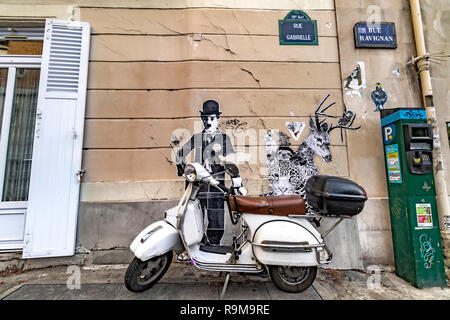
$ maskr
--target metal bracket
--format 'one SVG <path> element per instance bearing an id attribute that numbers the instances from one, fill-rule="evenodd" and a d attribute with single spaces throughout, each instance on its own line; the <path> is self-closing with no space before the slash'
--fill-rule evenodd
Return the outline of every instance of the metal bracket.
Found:
<path id="1" fill-rule="evenodd" d="M 86 171 L 86 169 L 83 169 L 79 170 L 76 172 L 77 178 L 78 181 L 81 182 L 81 178 L 85 175 Z"/>
<path id="2" fill-rule="evenodd" d="M 412 57 L 412 58 L 408 63 L 407 61 L 407 65 L 413 64 L 417 66 L 419 68 L 418 72 L 429 70 L 430 62 L 437 63 L 435 64 L 440 64 L 438 61 L 446 62 L 445 58 L 446 58 L 450 57 L 450 55 L 444 52 L 439 52 L 441 53 L 426 53 L 423 55 L 416 57 Z M 418 65 L 420 61 L 425 60 L 425 64 L 424 64 L 419 67 Z"/>
<path id="3" fill-rule="evenodd" d="M 316 215 L 288 215 L 288 217 L 297 218 L 339 218 L 339 220 L 324 233 L 320 236 L 323 238 L 327 235 L 339 224 L 345 219 L 352 219 L 355 217 L 353 216 L 336 216 L 332 215 L 328 216 Z"/>
<path id="4" fill-rule="evenodd" d="M 321 235 L 322 239 L 323 239 L 339 224 L 346 218 L 342 217 L 333 225 L 325 232 Z"/>

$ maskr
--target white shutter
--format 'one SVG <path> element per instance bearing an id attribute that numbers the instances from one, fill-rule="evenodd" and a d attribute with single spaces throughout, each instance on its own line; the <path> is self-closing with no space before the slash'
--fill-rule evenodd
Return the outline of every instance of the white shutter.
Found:
<path id="1" fill-rule="evenodd" d="M 48 19 L 46 23 L 42 59 L 33 153 L 24 241 L 23 258 L 69 256 L 75 254 L 76 231 L 80 183 L 77 178 L 77 171 L 81 169 L 81 161 L 83 137 L 86 89 L 89 49 L 90 23 Z"/>

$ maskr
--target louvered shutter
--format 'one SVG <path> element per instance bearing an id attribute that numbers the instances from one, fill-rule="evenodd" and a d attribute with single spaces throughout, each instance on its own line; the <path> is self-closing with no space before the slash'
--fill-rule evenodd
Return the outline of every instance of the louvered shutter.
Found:
<path id="1" fill-rule="evenodd" d="M 44 40 L 34 142 L 24 241 L 23 258 L 69 256 L 75 254 L 76 231 L 80 182 L 77 177 L 77 173 L 81 168 L 81 162 L 89 49 L 90 27 L 88 23 L 80 22 L 51 20 L 46 21 Z"/>

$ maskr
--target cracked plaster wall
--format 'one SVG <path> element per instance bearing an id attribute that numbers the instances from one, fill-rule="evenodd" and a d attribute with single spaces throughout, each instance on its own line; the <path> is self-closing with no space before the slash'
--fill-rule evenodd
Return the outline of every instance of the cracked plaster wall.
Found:
<path id="1" fill-rule="evenodd" d="M 105 208 L 110 205 L 101 201 L 123 201 L 152 199 L 159 206 L 157 199 L 175 199 L 181 195 L 183 184 L 176 176 L 175 167 L 168 161 L 170 154 L 168 143 L 175 129 L 184 128 L 193 134 L 201 103 L 208 99 L 215 99 L 222 105 L 222 129 L 233 129 L 232 124 L 239 124 L 239 129 L 252 130 L 258 134 L 244 142 L 234 141 L 235 148 L 251 152 L 251 160 L 240 164 L 240 170 L 249 193 L 257 195 L 268 191 L 264 135 L 267 129 L 279 129 L 289 134 L 285 125 L 286 121 L 307 121 L 321 100 L 330 92 L 337 105 L 328 111 L 335 115 L 343 114 L 343 106 L 335 12 L 324 7 L 319 10 L 306 11 L 312 18 L 318 20 L 319 46 L 280 46 L 278 38 L 278 20 L 283 18 L 290 10 L 208 9 L 170 10 L 137 10 L 94 8 L 81 8 L 81 19 L 92 22 L 91 58 L 88 87 L 84 161 L 87 173 L 81 196 L 86 202 L 82 207 L 87 208 L 98 207 L 98 213 L 114 212 Z M 358 239 L 354 222 L 337 228 L 330 246 L 340 252 L 332 267 L 343 268 L 361 268 Z M 331 151 L 335 160 L 328 164 L 317 158 L 319 172 L 349 177 L 347 142 L 337 133 L 331 136 Z M 80 227 L 80 239 L 90 239 L 88 229 Z M 87 220 L 99 215 L 82 209 L 82 214 Z M 122 242 L 122 238 L 110 238 L 107 231 L 103 241 Z M 309 134 L 307 129 L 299 140 L 292 143 L 298 145 Z M 222 242 L 231 242 L 230 234 L 226 234 Z M 232 139 L 237 129 L 231 130 Z"/>
<path id="2" fill-rule="evenodd" d="M 339 69 L 339 62 L 334 9 L 330 11 L 329 2 L 314 2 L 316 10 L 308 11 L 318 22 L 320 46 L 280 46 L 278 42 L 278 21 L 288 13 L 292 4 L 280 3 L 277 10 L 221 9 L 196 8 L 166 10 L 110 8 L 80 8 L 81 20 L 91 22 L 92 32 L 86 118 L 85 148 L 83 160 L 87 171 L 82 188 L 81 199 L 87 201 L 119 201 L 151 199 L 177 199 L 182 189 L 174 165 L 169 162 L 171 156 L 168 144 L 175 129 L 186 129 L 193 134 L 200 104 L 207 99 L 217 99 L 221 105 L 223 121 L 238 119 L 249 129 L 257 132 L 256 137 L 240 146 L 236 139 L 235 146 L 250 149 L 253 157 L 249 163 L 242 163 L 244 180 L 253 194 L 260 194 L 267 185 L 264 158 L 266 154 L 257 151 L 258 147 L 264 145 L 263 135 L 258 130 L 285 128 L 285 121 L 305 120 L 324 96 L 330 92 L 337 103 L 334 113 L 341 114 L 343 109 Z M 334 136 L 331 147 L 340 165 L 319 164 L 326 173 L 348 176 L 346 145 Z M 304 2 L 298 6 L 311 7 Z M 158 170 L 152 170 L 157 162 Z"/>
<path id="3" fill-rule="evenodd" d="M 167 146 L 173 128 L 187 128 L 192 132 L 192 121 L 198 118 L 198 111 L 203 101 L 210 98 L 220 100 L 224 119 L 239 119 L 253 129 L 283 128 L 286 121 L 304 121 L 326 94 L 331 93 L 336 105 L 336 114 L 342 114 L 344 100 L 349 109 L 356 111 L 363 130 L 344 135 L 344 143 L 332 136 L 332 152 L 335 159 L 330 166 L 317 161 L 320 172 L 349 177 L 366 186 L 370 199 L 363 218 L 358 218 L 359 236 L 348 232 L 354 225 L 336 231 L 337 238 L 328 241 L 360 242 L 361 246 L 349 246 L 336 264 L 346 267 L 345 256 L 361 257 L 370 263 L 393 264 L 384 174 L 377 146 L 381 145 L 378 114 L 371 112 L 372 104 L 366 91 L 362 101 L 342 93 L 342 83 L 357 61 L 366 61 L 368 92 L 374 81 L 383 80 L 391 93 L 389 103 L 393 106 L 417 106 L 421 104 L 414 73 L 407 70 L 405 63 L 414 53 L 407 1 L 364 1 L 336 0 L 336 13 L 333 1 L 296 1 L 258 2 L 256 10 L 254 1 L 227 2 L 229 9 L 223 1 L 180 1 L 173 4 L 171 10 L 164 10 L 167 2 L 97 1 L 94 8 L 91 1 L 73 1 L 82 8 L 65 7 L 58 0 L 48 1 L 49 5 L 24 9 L 23 5 L 37 2 L 25 0 L 2 4 L 2 16 L 53 16 L 65 19 L 72 18 L 90 22 L 92 27 L 88 93 L 87 98 L 84 167 L 88 169 L 81 192 L 79 243 L 82 247 L 102 249 L 126 247 L 128 239 L 150 221 L 141 221 L 142 216 L 128 209 L 130 201 L 142 209 L 148 200 L 157 200 L 154 207 L 160 210 L 144 216 L 151 220 L 161 218 L 160 202 L 166 205 L 181 194 L 184 184 L 176 176 L 176 170 L 167 160 L 171 153 Z M 351 33 L 356 22 L 365 19 L 367 5 L 381 3 L 383 20 L 396 22 L 400 48 L 394 51 L 355 50 Z M 292 9 L 303 9 L 314 19 L 318 20 L 319 46 L 279 46 L 277 21 Z M 430 40 L 430 50 L 449 47 L 442 34 L 447 34 L 448 4 L 426 0 L 434 5 L 423 9 L 425 29 Z M 241 171 L 251 195 L 265 192 L 264 163 L 256 165 L 243 164 Z M 445 104 L 448 93 L 448 73 L 436 68 L 432 74 L 438 101 Z M 107 231 L 114 230 L 111 222 L 120 216 L 124 220 L 135 219 L 123 228 L 122 237 Z M 91 232 L 93 227 L 102 229 L 97 239 Z M 249 146 L 255 148 L 262 142 L 257 139 Z M 390 72 L 400 67 L 399 77 Z M 357 259 L 350 264 L 360 265 Z"/>

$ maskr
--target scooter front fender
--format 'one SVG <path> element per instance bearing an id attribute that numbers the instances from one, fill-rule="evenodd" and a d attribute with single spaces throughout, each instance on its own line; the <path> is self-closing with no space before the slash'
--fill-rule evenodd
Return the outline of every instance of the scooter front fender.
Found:
<path id="1" fill-rule="evenodd" d="M 159 221 L 150 225 L 141 232 L 133 241 L 130 246 L 131 250 L 138 259 L 145 261 L 157 256 L 161 255 L 173 249 L 178 254 L 184 250 L 183 245 L 178 232 L 174 227 L 165 221 Z"/>

